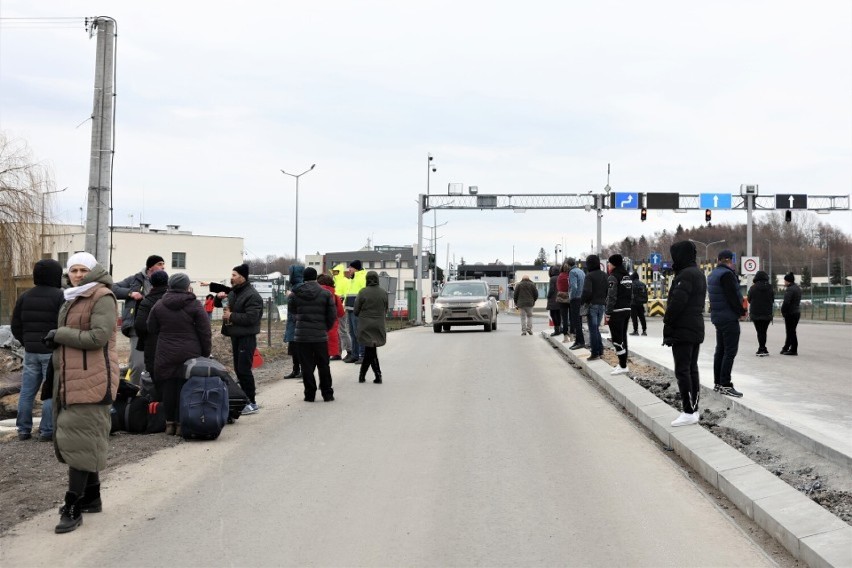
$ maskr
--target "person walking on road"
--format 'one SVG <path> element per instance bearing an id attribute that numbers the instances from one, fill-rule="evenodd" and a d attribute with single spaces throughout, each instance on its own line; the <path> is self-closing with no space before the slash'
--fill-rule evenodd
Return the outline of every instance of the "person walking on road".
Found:
<path id="1" fill-rule="evenodd" d="M 551 266 L 549 270 L 549 282 L 547 294 L 547 309 L 554 327 L 551 337 L 558 336 L 561 332 L 561 316 L 559 306 L 556 300 L 557 292 L 557 282 L 559 271 L 558 266 Z"/>
<path id="2" fill-rule="evenodd" d="M 521 335 L 532 335 L 532 318 L 533 308 L 538 298 L 538 292 L 536 286 L 530 279 L 528 275 L 523 275 L 521 282 L 517 283 L 514 289 L 513 299 L 520 313 L 520 320 L 522 332 Z"/>
<path id="3" fill-rule="evenodd" d="M 58 314 L 65 300 L 61 287 L 62 267 L 56 260 L 45 259 L 37 261 L 32 271 L 34 287 L 20 295 L 13 309 L 11 327 L 12 335 L 24 346 L 24 355 L 16 422 L 18 441 L 28 440 L 32 437 L 33 419 L 33 407 L 35 398 L 47 376 L 53 350 L 42 344 L 42 338 L 51 330 L 56 329 Z M 48 398 L 43 401 L 39 431 L 39 441 L 49 441 L 53 440 L 52 399 Z"/>
<path id="4" fill-rule="evenodd" d="M 130 339 L 130 357 L 129 361 L 131 382 L 138 385 L 141 380 L 141 373 L 145 371 L 144 356 L 143 352 L 137 349 L 138 338 L 136 334 L 134 325 L 137 307 L 142 300 L 151 290 L 150 276 L 157 271 L 164 270 L 165 263 L 163 257 L 155 254 L 149 256 L 146 260 L 146 265 L 145 269 L 118 282 L 114 283 L 112 289 L 117 299 L 124 300 L 121 316 L 121 332 Z"/>
<path id="5" fill-rule="evenodd" d="M 166 421 L 165 435 L 180 435 L 179 411 L 181 390 L 186 382 L 184 375 L 184 364 L 187 359 L 210 356 L 212 347 L 210 322 L 202 306 L 190 288 L 190 278 L 186 274 L 178 273 L 168 278 L 168 289 L 159 302 L 152 307 L 147 322 L 147 332 L 156 337 L 155 357 L 153 378 L 159 398 L 163 405 Z"/>
<path id="6" fill-rule="evenodd" d="M 632 298 L 632 279 L 623 264 L 623 257 L 619 254 L 613 254 L 608 260 L 609 277 L 606 304 L 606 311 L 612 344 L 618 356 L 618 364 L 611 370 L 611 375 L 628 374 L 629 370 L 627 365 L 628 355 L 627 333 L 629 324 Z"/>
<path id="7" fill-rule="evenodd" d="M 731 375 L 735 357 L 737 355 L 740 336 L 740 321 L 746 314 L 738 278 L 733 268 L 733 252 L 727 249 L 720 252 L 717 258 L 718 263 L 707 279 L 707 284 L 711 314 L 711 320 L 716 330 L 716 344 L 714 356 L 714 391 L 739 399 L 743 394 L 734 388 Z"/>
<path id="8" fill-rule="evenodd" d="M 585 274 L 582 269 L 577 266 L 574 257 L 569 257 L 567 262 L 571 268 L 569 272 L 569 314 L 571 331 L 574 335 L 574 343 L 568 348 L 574 350 L 585 347 L 585 343 L 583 331 L 582 318 L 580 312 L 582 301 L 582 294 L 584 286 Z"/>
<path id="9" fill-rule="evenodd" d="M 642 335 L 647 337 L 647 328 L 645 316 L 645 305 L 648 300 L 648 293 L 646 284 L 640 280 L 638 272 L 634 271 L 631 277 L 633 281 L 633 285 L 631 309 L 631 318 L 633 331 L 630 335 L 635 336 L 639 336 L 638 327 L 641 322 Z"/>
<path id="10" fill-rule="evenodd" d="M 791 272 L 784 275 L 784 284 L 786 289 L 781 308 L 781 312 L 785 322 L 785 342 L 781 354 L 783 355 L 798 356 L 798 342 L 796 329 L 800 319 L 800 305 L 802 294 L 801 289 L 795 282 L 795 275 Z"/>
<path id="11" fill-rule="evenodd" d="M 315 369 L 319 376 L 319 388 L 324 401 L 329 402 L 335 400 L 329 363 L 328 344 L 328 332 L 333 329 L 338 317 L 333 293 L 326 290 L 317 282 L 318 272 L 312 267 L 306 267 L 303 273 L 304 283 L 295 290 L 288 304 L 288 319 L 292 318 L 295 324 L 294 341 L 301 362 L 304 387 L 304 401 L 314 402 L 317 389 L 317 384 L 314 374 Z"/>
<path id="12" fill-rule="evenodd" d="M 90 253 L 80 252 L 70 257 L 67 264 L 71 287 L 64 291 L 65 302 L 59 312 L 56 330 L 49 331 L 43 340 L 48 347 L 55 350 L 53 395 L 54 447 L 57 460 L 69 466 L 68 487 L 60 514 L 60 521 L 55 528 L 56 533 L 71 532 L 83 523 L 82 513 L 96 513 L 102 511 L 99 472 L 106 467 L 111 425 L 110 409 L 117 393 L 119 381 L 119 364 L 115 346 L 116 338 L 117 301 L 112 291 L 112 278 Z"/>
<path id="13" fill-rule="evenodd" d="M 367 369 L 372 368 L 374 375 L 374 383 L 382 385 L 382 374 L 377 353 L 378 348 L 386 344 L 386 325 L 385 320 L 388 309 L 388 293 L 380 287 L 378 274 L 374 271 L 369 271 L 366 275 L 366 286 L 360 290 L 354 306 L 353 312 L 358 319 L 358 343 L 364 347 L 364 356 L 360 366 L 359 383 L 365 382 Z"/>
<path id="14" fill-rule="evenodd" d="M 258 413 L 259 407 L 256 402 L 256 388 L 252 368 L 253 359 L 256 348 L 256 337 L 260 330 L 260 325 L 263 314 L 263 301 L 260 295 L 248 282 L 249 268 L 245 263 L 235 267 L 232 271 L 230 293 L 218 292 L 219 298 L 227 296 L 228 304 L 223 311 L 223 321 L 222 334 L 231 338 L 233 365 L 240 386 L 250 401 L 242 410 L 243 415 Z"/>
<path id="15" fill-rule="evenodd" d="M 600 327 L 603 323 L 605 315 L 608 285 L 608 275 L 601 269 L 600 258 L 596 255 L 589 255 L 586 259 L 586 265 L 588 272 L 585 279 L 582 299 L 583 303 L 588 304 L 589 308 L 588 316 L 591 354 L 587 361 L 599 360 L 603 354 L 603 345 L 600 331 Z"/>
<path id="16" fill-rule="evenodd" d="M 768 328 L 773 319 L 774 301 L 774 288 L 769 282 L 769 275 L 763 271 L 758 271 L 754 277 L 754 281 L 747 294 L 750 318 L 755 328 L 758 341 L 758 349 L 755 356 L 762 357 L 770 356 L 766 346 Z"/>
<path id="17" fill-rule="evenodd" d="M 691 241 L 680 241 L 669 247 L 675 275 L 669 290 L 663 328 L 663 343 L 672 348 L 674 368 L 682 403 L 682 413 L 670 425 L 675 426 L 683 426 L 698 423 L 700 418 L 699 411 L 700 386 L 698 361 L 700 346 L 704 339 L 704 312 L 707 283 L 704 274 L 698 267 L 696 261 L 697 254 L 695 244 Z"/>

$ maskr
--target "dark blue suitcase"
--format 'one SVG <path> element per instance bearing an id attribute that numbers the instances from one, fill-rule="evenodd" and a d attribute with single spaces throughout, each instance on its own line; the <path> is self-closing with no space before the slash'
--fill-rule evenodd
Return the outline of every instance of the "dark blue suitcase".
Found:
<path id="1" fill-rule="evenodd" d="M 180 418 L 181 434 L 184 439 L 216 439 L 227 422 L 229 411 L 229 402 L 227 386 L 220 376 L 192 376 L 187 381 L 180 392 Z"/>

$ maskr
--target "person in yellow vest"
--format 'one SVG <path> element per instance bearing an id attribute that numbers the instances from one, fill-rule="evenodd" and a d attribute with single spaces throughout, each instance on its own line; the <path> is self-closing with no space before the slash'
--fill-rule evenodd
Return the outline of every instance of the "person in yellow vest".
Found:
<path id="1" fill-rule="evenodd" d="M 339 318 L 338 332 L 340 345 L 340 355 L 331 357 L 331 360 L 341 360 L 344 350 L 347 358 L 352 354 L 352 345 L 349 332 L 348 315 L 349 312 L 344 311 L 344 315 Z M 342 263 L 334 266 L 331 270 L 334 283 L 335 294 L 340 297 L 341 301 L 345 303 L 345 299 L 351 281 L 348 277 L 346 271 L 346 266 Z"/>
<path id="2" fill-rule="evenodd" d="M 360 363 L 364 355 L 364 348 L 358 343 L 357 336 L 357 328 L 358 324 L 357 317 L 354 312 L 355 301 L 359 293 L 366 285 L 366 273 L 363 269 L 362 264 L 360 260 L 353 260 L 349 265 L 347 272 L 351 280 L 345 294 L 344 304 L 349 325 L 349 332 L 351 344 L 351 349 L 348 356 L 343 361 L 350 363 Z"/>

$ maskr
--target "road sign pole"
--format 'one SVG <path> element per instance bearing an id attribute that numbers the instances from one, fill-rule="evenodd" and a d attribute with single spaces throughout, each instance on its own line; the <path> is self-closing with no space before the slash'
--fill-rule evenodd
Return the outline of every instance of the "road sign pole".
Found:
<path id="1" fill-rule="evenodd" d="M 747 204 L 747 235 L 746 256 L 751 257 L 753 253 L 752 248 L 753 213 L 754 201 L 755 196 L 751 193 L 746 194 Z M 750 289 L 752 282 L 753 276 L 749 273 L 746 278 L 746 290 Z"/>

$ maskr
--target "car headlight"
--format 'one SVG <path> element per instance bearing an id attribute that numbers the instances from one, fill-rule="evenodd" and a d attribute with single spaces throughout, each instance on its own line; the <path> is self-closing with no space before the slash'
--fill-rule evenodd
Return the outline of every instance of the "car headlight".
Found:
<path id="1" fill-rule="evenodd" d="M 490 305 L 488 301 L 483 301 L 476 304 L 476 308 L 479 309 L 487 308 Z"/>

